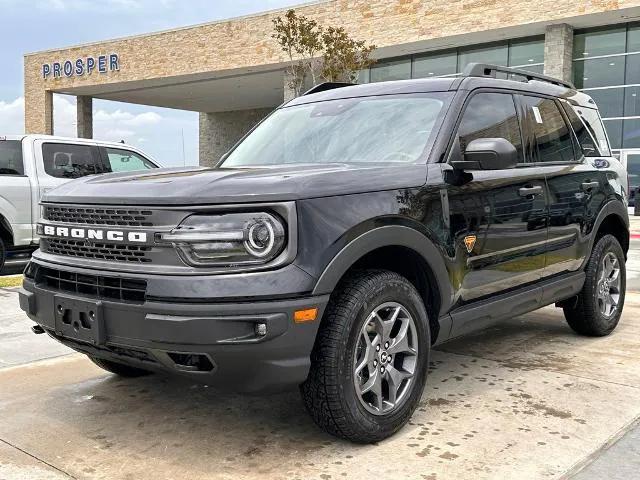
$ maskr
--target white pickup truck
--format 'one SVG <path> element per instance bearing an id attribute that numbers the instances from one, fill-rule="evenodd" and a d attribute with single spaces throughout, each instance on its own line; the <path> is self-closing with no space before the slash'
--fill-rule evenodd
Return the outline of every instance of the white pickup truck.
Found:
<path id="1" fill-rule="evenodd" d="M 112 172 L 131 171 L 158 168 L 160 165 L 138 149 L 125 144 L 92 140 L 41 135 L 21 135 L 17 136 L 0 136 L 0 271 L 8 255 L 18 255 L 29 252 L 38 246 L 35 224 L 40 216 L 39 201 L 43 193 L 68 181 L 82 176 Z"/>

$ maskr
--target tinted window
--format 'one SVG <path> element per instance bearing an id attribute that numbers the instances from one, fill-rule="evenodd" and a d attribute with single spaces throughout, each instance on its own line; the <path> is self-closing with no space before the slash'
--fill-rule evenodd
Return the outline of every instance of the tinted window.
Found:
<path id="1" fill-rule="evenodd" d="M 601 155 L 606 156 L 610 156 L 610 149 L 602 122 L 597 110 L 583 107 L 574 107 L 574 109 L 578 114 L 585 124 L 587 128 L 596 141 Z"/>
<path id="2" fill-rule="evenodd" d="M 105 149 L 106 156 L 108 160 L 107 170 L 113 172 L 123 172 L 141 170 L 156 168 L 152 163 L 143 157 L 131 151 L 120 149 L 106 147 Z"/>
<path id="3" fill-rule="evenodd" d="M 577 137 L 579 143 L 585 156 L 598 156 L 603 155 L 600 150 L 595 139 L 595 137 L 588 129 L 585 124 L 569 104 L 562 103 L 565 112 Z"/>
<path id="4" fill-rule="evenodd" d="M 545 98 L 529 96 L 524 96 L 523 98 L 532 127 L 537 153 L 537 162 L 570 162 L 576 160 L 571 133 L 558 106 L 554 100 Z"/>
<path id="5" fill-rule="evenodd" d="M 376 82 L 407 79 L 411 78 L 411 61 L 410 57 L 405 59 L 381 61 L 377 62 L 371 69 L 370 74 L 370 82 Z"/>
<path id="6" fill-rule="evenodd" d="M 103 164 L 100 159 L 97 147 L 89 145 L 81 145 L 54 143 L 45 143 L 42 148 L 44 167 L 47 174 L 57 178 L 77 178 L 89 175 L 103 173 L 106 171 Z"/>
<path id="7" fill-rule="evenodd" d="M 466 151 L 466 146 L 473 140 L 480 138 L 503 138 L 510 141 L 516 148 L 518 155 L 518 163 L 523 162 L 522 143 L 519 124 L 514 102 L 512 96 L 508 94 L 492 93 L 480 93 L 473 96 L 465 109 L 458 133 L 462 152 Z"/>
<path id="8" fill-rule="evenodd" d="M 13 140 L 7 141 L 0 141 L 0 175 L 23 175 L 24 171 L 21 141 Z"/>

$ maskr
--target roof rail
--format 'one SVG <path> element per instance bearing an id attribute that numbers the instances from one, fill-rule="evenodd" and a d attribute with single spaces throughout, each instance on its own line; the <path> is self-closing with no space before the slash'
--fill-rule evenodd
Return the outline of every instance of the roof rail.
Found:
<path id="1" fill-rule="evenodd" d="M 301 95 L 303 96 L 318 93 L 329 90 L 350 86 L 353 86 L 357 84 L 345 82 L 324 82 L 313 87 Z"/>
<path id="2" fill-rule="evenodd" d="M 547 76 L 523 70 L 490 64 L 476 63 L 469 63 L 462 74 L 463 77 L 489 77 L 496 78 L 496 74 L 499 72 L 524 77 L 526 81 L 535 80 L 545 82 L 572 89 L 576 87 L 570 82 Z"/>

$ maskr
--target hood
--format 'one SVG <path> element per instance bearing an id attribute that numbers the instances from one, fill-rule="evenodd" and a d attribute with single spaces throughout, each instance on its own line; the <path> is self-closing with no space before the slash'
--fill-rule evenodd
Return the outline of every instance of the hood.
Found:
<path id="1" fill-rule="evenodd" d="M 135 205 L 189 205 L 283 201 L 421 186 L 426 182 L 426 165 L 395 164 L 383 166 L 364 166 L 339 164 L 321 165 L 297 165 L 269 167 L 222 168 L 183 168 L 157 169 L 141 172 L 119 173 L 85 177 L 69 182 L 46 193 L 42 200 L 46 202 L 84 204 Z"/>

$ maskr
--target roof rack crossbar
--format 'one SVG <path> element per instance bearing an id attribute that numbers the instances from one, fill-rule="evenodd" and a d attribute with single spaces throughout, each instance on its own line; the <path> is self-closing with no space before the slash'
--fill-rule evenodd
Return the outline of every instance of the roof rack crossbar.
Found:
<path id="1" fill-rule="evenodd" d="M 329 90 L 346 87 L 349 86 L 353 86 L 357 84 L 345 82 L 325 82 L 317 85 L 313 87 L 301 95 L 304 96 Z"/>
<path id="2" fill-rule="evenodd" d="M 551 77 L 541 74 L 534 73 L 528 71 L 490 64 L 476 63 L 469 63 L 462 74 L 465 77 L 489 77 L 496 78 L 496 73 L 501 73 L 512 74 L 517 76 L 524 77 L 527 81 L 534 80 L 545 82 L 572 89 L 576 87 L 570 82 Z"/>

